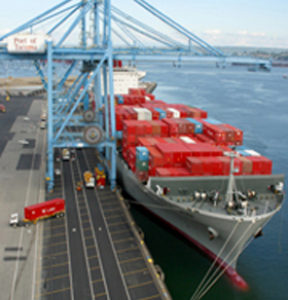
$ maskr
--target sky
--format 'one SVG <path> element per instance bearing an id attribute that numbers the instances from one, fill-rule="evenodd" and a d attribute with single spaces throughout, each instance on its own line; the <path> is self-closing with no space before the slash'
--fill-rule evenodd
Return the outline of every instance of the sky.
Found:
<path id="1" fill-rule="evenodd" d="M 261 47 L 288 48 L 288 0 L 200 0 L 196 1 L 192 0 L 149 0 L 148 2 L 209 43 L 216 46 L 240 46 Z M 26 0 L 1 0 L 2 3 L 0 13 L 0 34 L 8 31 L 25 22 L 34 16 L 55 5 L 61 2 L 58 0 L 48 0 L 44 1 Z M 132 0 L 111 0 L 113 5 L 151 25 L 158 26 L 157 20 L 148 14 Z"/>

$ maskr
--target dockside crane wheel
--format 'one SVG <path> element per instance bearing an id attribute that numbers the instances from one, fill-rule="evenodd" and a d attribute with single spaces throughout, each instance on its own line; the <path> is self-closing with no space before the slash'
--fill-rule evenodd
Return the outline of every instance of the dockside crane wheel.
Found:
<path id="1" fill-rule="evenodd" d="M 102 139 L 103 135 L 101 128 L 96 126 L 89 126 L 84 129 L 83 135 L 84 141 L 91 145 L 99 143 Z"/>
<path id="2" fill-rule="evenodd" d="M 89 109 L 87 110 L 83 113 L 83 118 L 85 122 L 89 123 L 94 121 L 95 117 L 95 112 L 93 110 Z"/>

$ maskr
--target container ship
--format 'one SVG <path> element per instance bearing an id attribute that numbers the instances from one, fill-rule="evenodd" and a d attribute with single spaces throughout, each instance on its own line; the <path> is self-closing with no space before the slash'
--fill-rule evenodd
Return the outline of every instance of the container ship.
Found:
<path id="1" fill-rule="evenodd" d="M 130 88 L 127 94 L 115 95 L 115 104 L 116 126 L 118 137 L 117 176 L 126 192 L 148 210 L 202 250 L 220 266 L 238 287 L 245 289 L 249 286 L 236 270 L 237 258 L 253 238 L 261 235 L 263 227 L 280 208 L 284 199 L 284 174 L 272 174 L 272 161 L 252 149 L 243 145 L 243 132 L 239 129 L 209 116 L 207 112 L 201 109 L 181 104 L 172 104 L 156 99 L 154 95 L 141 88 Z"/>

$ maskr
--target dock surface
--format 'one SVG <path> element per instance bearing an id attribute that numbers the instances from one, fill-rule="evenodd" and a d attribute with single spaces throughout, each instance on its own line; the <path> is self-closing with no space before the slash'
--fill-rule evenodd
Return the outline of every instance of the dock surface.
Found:
<path id="1" fill-rule="evenodd" d="M 39 238 L 41 234 L 41 226 L 32 226 L 28 228 L 23 227 L 14 229 L 8 226 L 10 214 L 18 212 L 23 218 L 23 207 L 29 205 L 43 201 L 45 196 L 44 183 L 45 172 L 42 167 L 45 163 L 45 133 L 40 128 L 40 115 L 45 103 L 43 99 L 31 97 L 12 97 L 10 101 L 6 102 L 4 98 L 0 98 L 0 102 L 6 106 L 6 112 L 0 114 L 0 132 L 1 136 L 0 149 L 0 228 L 0 239 L 1 243 L 0 252 L 1 257 L 0 272 L 0 279 L 1 299 L 6 300 L 31 299 L 32 295 L 35 291 L 35 285 L 37 269 L 37 259 L 40 254 L 39 250 L 40 244 Z"/>
<path id="2" fill-rule="evenodd" d="M 81 192 L 75 189 L 77 181 L 83 181 L 83 173 L 88 170 L 93 170 L 97 163 L 95 150 L 91 149 L 76 151 L 76 159 L 69 161 L 63 161 L 56 163 L 56 167 L 61 169 L 61 175 L 56 177 L 56 185 L 52 195 L 47 195 L 47 198 L 62 197 L 66 199 L 66 217 L 62 220 L 52 219 L 45 223 L 44 228 L 45 243 L 43 245 L 43 256 L 42 267 L 44 271 L 41 276 L 39 298 L 44 299 L 129 299 L 170 299 L 164 285 L 158 277 L 154 268 L 150 255 L 145 247 L 141 238 L 137 233 L 137 228 L 128 211 L 120 194 L 116 192 L 112 192 L 109 187 L 90 189 L 83 188 Z"/>
<path id="3" fill-rule="evenodd" d="M 54 168 L 60 168 L 62 174 L 56 177 L 54 193 L 45 195 L 45 181 L 46 131 L 40 128 L 40 116 L 45 106 L 45 100 L 40 97 L 12 97 L 10 102 L 5 103 L 7 110 L 0 118 L 2 139 L 0 145 L 0 187 L 0 216 L 1 224 L 0 233 L 2 246 L 0 252 L 2 259 L 0 275 L 1 299 L 9 300 L 28 299 L 116 299 L 171 299 L 165 286 L 157 274 L 151 257 L 125 204 L 124 200 L 118 192 L 112 192 L 107 186 L 103 189 L 86 189 L 75 191 L 76 182 L 83 181 L 83 173 L 87 170 L 93 171 L 97 163 L 97 158 L 93 149 L 77 150 L 75 160 L 57 162 Z M 23 207 L 56 197 L 63 197 L 66 201 L 66 216 L 62 218 L 54 218 L 42 221 L 28 228 L 23 227 L 14 229 L 8 226 L 10 214 L 16 212 L 23 214 Z"/>

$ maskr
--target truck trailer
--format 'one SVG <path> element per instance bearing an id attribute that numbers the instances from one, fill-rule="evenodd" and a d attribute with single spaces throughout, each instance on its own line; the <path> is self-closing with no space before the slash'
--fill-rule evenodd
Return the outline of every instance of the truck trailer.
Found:
<path id="1" fill-rule="evenodd" d="M 10 218 L 9 225 L 13 227 L 22 226 L 28 226 L 32 224 L 36 224 L 38 220 L 43 219 L 54 217 L 63 217 L 65 214 L 65 200 L 61 198 L 56 198 L 51 200 L 24 207 L 24 218 L 20 219 L 19 215 L 20 214 L 16 213 L 11 214 Z"/>

